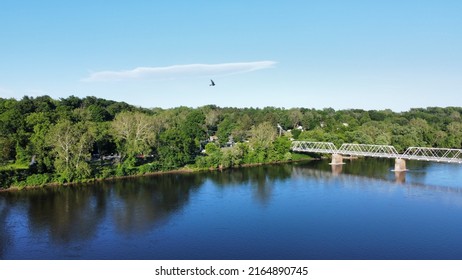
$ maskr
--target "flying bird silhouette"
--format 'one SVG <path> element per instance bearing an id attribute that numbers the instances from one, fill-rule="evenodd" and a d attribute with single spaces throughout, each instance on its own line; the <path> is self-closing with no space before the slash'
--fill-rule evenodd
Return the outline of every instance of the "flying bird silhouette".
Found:
<path id="1" fill-rule="evenodd" d="M 212 79 L 210 80 L 211 82 L 209 86 L 215 86 L 215 84 L 213 80 Z"/>

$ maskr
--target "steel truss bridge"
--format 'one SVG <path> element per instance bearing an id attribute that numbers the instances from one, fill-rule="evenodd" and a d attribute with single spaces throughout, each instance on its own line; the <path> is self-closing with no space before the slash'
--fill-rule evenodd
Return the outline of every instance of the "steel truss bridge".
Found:
<path id="1" fill-rule="evenodd" d="M 393 146 L 387 145 L 352 144 L 348 143 L 342 144 L 338 149 L 333 143 L 327 142 L 292 141 L 292 151 L 306 153 L 312 153 L 335 154 L 350 156 L 375 157 L 382 158 L 389 158 L 411 160 L 416 160 L 440 162 L 453 163 L 457 163 L 462 164 L 462 149 L 435 148 L 421 147 L 410 147 L 406 149 L 404 153 L 400 154 Z"/>

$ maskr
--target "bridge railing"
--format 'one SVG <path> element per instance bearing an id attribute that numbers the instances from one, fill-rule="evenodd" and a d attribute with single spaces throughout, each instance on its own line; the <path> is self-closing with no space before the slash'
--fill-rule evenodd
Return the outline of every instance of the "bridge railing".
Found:
<path id="1" fill-rule="evenodd" d="M 408 159 L 416 160 L 433 161 L 439 162 L 458 163 L 462 163 L 462 149 L 437 148 L 415 147 L 409 147 L 401 156 L 401 158 Z"/>
<path id="2" fill-rule="evenodd" d="M 298 141 L 293 141 L 292 144 L 292 150 L 294 151 L 303 152 L 324 153 L 330 153 L 332 154 L 337 152 L 337 148 L 336 147 L 333 143 L 327 142 L 318 142 Z"/>
<path id="3" fill-rule="evenodd" d="M 397 158 L 400 156 L 396 149 L 392 146 L 388 145 L 381 145 L 359 144 L 345 143 L 338 149 L 337 153 L 342 154 L 348 155 L 363 156 L 371 157 L 392 158 Z"/>

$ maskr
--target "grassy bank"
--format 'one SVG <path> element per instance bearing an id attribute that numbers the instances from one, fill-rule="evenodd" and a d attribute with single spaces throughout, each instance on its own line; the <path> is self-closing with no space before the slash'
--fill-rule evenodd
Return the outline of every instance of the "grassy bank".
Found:
<path id="1" fill-rule="evenodd" d="M 128 169 L 130 174 L 120 175 L 116 175 L 118 167 L 113 167 L 109 173 L 106 172 L 106 175 L 113 174 L 113 175 L 103 177 L 102 175 L 98 177 L 79 180 L 71 182 L 62 182 L 53 179 L 53 175 L 49 174 L 34 174 L 27 176 L 21 176 L 25 177 L 23 181 L 15 182 L 7 188 L 0 189 L 0 192 L 5 192 L 26 190 L 47 187 L 54 187 L 65 186 L 102 181 L 108 181 L 127 178 L 134 178 L 144 176 L 153 176 L 165 174 L 201 172 L 231 169 L 238 168 L 243 168 L 255 166 L 277 164 L 284 164 L 294 162 L 313 160 L 312 157 L 302 154 L 295 154 L 291 160 L 257 163 L 250 163 L 237 166 L 223 167 L 198 167 L 194 164 L 175 169 L 167 170 L 161 170 L 151 171 L 152 164 L 146 164 L 134 167 Z M 11 172 L 25 171 L 28 170 L 23 168 L 15 170 L 13 169 L 7 170 Z"/>

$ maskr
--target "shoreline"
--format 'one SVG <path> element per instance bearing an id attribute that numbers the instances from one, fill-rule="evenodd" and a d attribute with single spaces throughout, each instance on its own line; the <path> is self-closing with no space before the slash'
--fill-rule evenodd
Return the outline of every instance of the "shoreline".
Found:
<path id="1" fill-rule="evenodd" d="M 284 164 L 298 162 L 320 160 L 316 158 L 308 158 L 304 159 L 300 159 L 296 160 L 284 161 L 261 163 L 244 164 L 239 166 L 235 166 L 227 168 L 198 168 L 194 169 L 186 167 L 183 167 L 179 169 L 164 171 L 157 171 L 148 173 L 132 175 L 120 176 L 116 176 L 105 178 L 92 178 L 85 182 L 76 182 L 62 183 L 53 182 L 47 183 L 41 186 L 9 187 L 5 189 L 0 189 L 0 194 L 3 193 L 16 192 L 32 190 L 48 188 L 56 188 L 64 186 L 68 186 L 91 183 L 133 178 L 152 176 L 157 176 L 165 174 L 181 174 L 201 172 L 216 171 L 221 171 L 230 169 L 234 169 L 267 165 L 271 165 Z"/>

